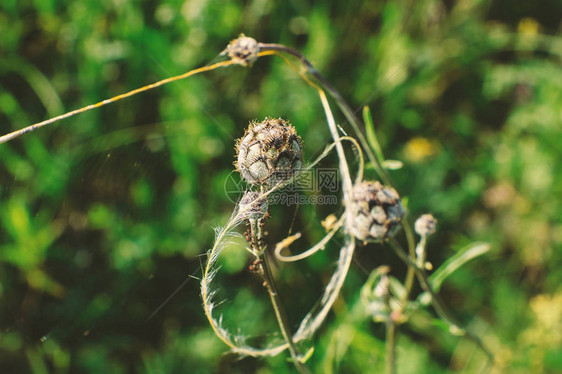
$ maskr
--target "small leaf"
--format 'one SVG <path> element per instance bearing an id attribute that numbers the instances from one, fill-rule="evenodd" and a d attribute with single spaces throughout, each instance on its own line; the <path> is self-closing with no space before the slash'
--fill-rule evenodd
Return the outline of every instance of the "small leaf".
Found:
<path id="1" fill-rule="evenodd" d="M 383 164 L 384 160 L 384 156 L 382 152 L 382 149 L 378 141 L 376 134 L 369 107 L 365 106 L 363 109 L 363 119 L 365 124 L 367 139 L 372 149 L 373 149 L 380 164 Z"/>
<path id="2" fill-rule="evenodd" d="M 478 242 L 470 244 L 462 249 L 457 253 L 446 261 L 429 277 L 429 281 L 434 291 L 438 292 L 445 279 L 464 264 L 476 257 L 484 254 L 489 251 L 491 247 L 488 243 Z"/>

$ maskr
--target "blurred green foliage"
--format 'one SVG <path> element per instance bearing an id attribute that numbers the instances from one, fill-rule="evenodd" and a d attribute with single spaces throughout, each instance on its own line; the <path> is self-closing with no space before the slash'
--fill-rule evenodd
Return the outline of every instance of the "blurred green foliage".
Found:
<path id="1" fill-rule="evenodd" d="M 5 133 L 211 62 L 240 31 L 261 41 L 282 43 L 300 49 L 357 109 L 368 103 L 385 156 L 405 162 L 392 176 L 413 217 L 431 211 L 439 220 L 438 232 L 429 243 L 429 259 L 437 266 L 473 240 L 492 243 L 492 251 L 457 270 L 441 287 L 441 294 L 461 320 L 477 331 L 496 354 L 495 372 L 556 372 L 562 369 L 562 162 L 562 23 L 562 3 L 555 0 L 515 5 L 497 0 L 358 2 L 171 0 L 158 1 L 2 1 L 0 9 L 0 132 Z M 0 373 L 121 373 L 292 372 L 285 355 L 260 360 L 225 354 L 225 346 L 213 335 L 202 312 L 197 276 L 214 234 L 213 228 L 226 222 L 234 207 L 223 187 L 233 168 L 234 143 L 250 120 L 268 115 L 289 118 L 305 142 L 306 160 L 313 160 L 330 138 L 318 97 L 280 60 L 264 56 L 250 70 L 235 66 L 187 79 L 50 126 L 0 146 Z M 359 249 L 355 266 L 324 330 L 310 343 L 316 348 L 308 364 L 316 372 L 369 373 L 384 368 L 384 329 L 369 318 L 358 294 L 372 268 L 389 263 L 395 276 L 403 279 L 405 269 L 386 246 L 370 245 Z M 473 345 L 428 323 L 430 312 L 419 312 L 401 330 L 397 351 L 398 373 L 480 372 L 483 357 Z M 242 241 L 226 250 L 219 283 L 227 327 L 246 331 L 258 342 L 279 334 L 265 293 L 256 277 L 247 271 L 248 261 Z M 303 264 L 280 265 L 277 271 L 289 318 L 295 325 L 318 298 L 338 255 L 335 243 Z M 303 231 L 302 249 L 322 236 L 321 222 L 335 207 L 276 207 L 267 226 L 271 245 L 294 231 Z M 335 157 L 322 164 L 335 167 Z"/>

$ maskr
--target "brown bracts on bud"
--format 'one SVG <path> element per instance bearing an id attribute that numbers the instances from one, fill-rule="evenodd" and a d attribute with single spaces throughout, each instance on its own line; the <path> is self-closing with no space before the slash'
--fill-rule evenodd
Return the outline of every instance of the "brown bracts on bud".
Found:
<path id="1" fill-rule="evenodd" d="M 379 181 L 364 181 L 353 186 L 346 223 L 347 229 L 351 234 L 360 240 L 372 242 L 380 242 L 393 236 L 398 229 L 404 214 L 404 209 L 397 191 L 391 187 L 383 186 Z"/>
<path id="2" fill-rule="evenodd" d="M 233 61 L 244 66 L 251 64 L 258 58 L 259 48 L 258 44 L 256 40 L 250 37 L 246 37 L 243 33 L 238 38 L 230 42 L 226 49 L 223 52 L 223 54 L 228 54 L 232 61 Z"/>
<path id="3" fill-rule="evenodd" d="M 303 157 L 301 141 L 294 128 L 286 121 L 282 119 L 265 118 L 262 122 L 252 122 L 243 137 L 236 144 L 237 156 L 236 167 L 246 181 L 251 184 L 256 185 L 272 186 L 280 182 L 290 179 L 303 165 Z"/>
<path id="4" fill-rule="evenodd" d="M 238 209 L 239 215 L 240 220 L 256 220 L 264 218 L 268 211 L 268 204 L 267 197 L 259 199 L 261 195 L 257 192 L 253 191 L 246 191 L 239 203 Z"/>

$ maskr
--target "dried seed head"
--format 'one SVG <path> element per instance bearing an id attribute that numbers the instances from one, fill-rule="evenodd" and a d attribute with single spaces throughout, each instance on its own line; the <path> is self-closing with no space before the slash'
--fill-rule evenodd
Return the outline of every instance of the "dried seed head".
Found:
<path id="1" fill-rule="evenodd" d="M 267 198 L 263 198 L 259 200 L 257 200 L 260 196 L 259 192 L 251 191 L 244 192 L 245 193 L 240 201 L 238 209 L 241 213 L 239 218 L 242 220 L 255 220 L 260 219 L 264 217 L 268 211 L 268 203 Z"/>
<path id="2" fill-rule="evenodd" d="M 360 240 L 364 241 L 379 242 L 394 235 L 398 229 L 402 218 L 404 214 L 404 210 L 399 196 L 396 190 L 390 187 L 384 186 L 377 181 L 364 181 L 353 186 L 348 218 L 346 223 L 348 231 Z"/>
<path id="3" fill-rule="evenodd" d="M 246 37 L 243 33 L 238 38 L 230 42 L 227 47 L 223 53 L 227 53 L 230 58 L 235 62 L 244 66 L 253 63 L 258 57 L 259 48 L 258 44 L 256 40 L 250 37 Z"/>
<path id="4" fill-rule="evenodd" d="M 302 168 L 302 148 L 300 138 L 293 127 L 286 121 L 282 119 L 265 118 L 262 122 L 252 122 L 246 131 L 245 135 L 237 141 L 237 160 L 235 164 L 242 176 L 251 184 L 266 185 L 271 186 L 291 178 L 295 172 Z"/>
<path id="5" fill-rule="evenodd" d="M 417 219 L 415 223 L 415 230 L 417 234 L 423 237 L 428 236 L 436 232 L 437 219 L 430 214 L 424 214 Z"/>

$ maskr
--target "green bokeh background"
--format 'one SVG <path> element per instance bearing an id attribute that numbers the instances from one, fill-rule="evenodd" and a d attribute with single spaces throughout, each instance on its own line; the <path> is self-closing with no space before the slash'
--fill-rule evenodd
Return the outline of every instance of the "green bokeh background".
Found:
<path id="1" fill-rule="evenodd" d="M 0 129 L 2 134 L 209 63 L 242 31 L 260 41 L 281 43 L 300 49 L 357 110 L 369 104 L 386 157 L 404 162 L 404 166 L 391 174 L 413 217 L 431 211 L 439 220 L 439 228 L 429 245 L 429 259 L 436 267 L 466 244 L 478 240 L 489 242 L 493 250 L 452 274 L 440 292 L 458 318 L 478 332 L 497 357 L 493 372 L 550 373 L 562 371 L 562 36 L 560 1 L 524 2 L 482 1 L 285 1 L 119 1 L 3 0 L 0 6 Z M 234 207 L 223 186 L 233 170 L 234 144 L 250 120 L 274 115 L 290 119 L 303 139 L 307 162 L 318 156 L 330 138 L 318 97 L 282 60 L 264 56 L 252 68 L 232 67 L 196 76 L 63 121 L 0 146 L 0 373 L 202 373 L 293 372 L 285 354 L 267 359 L 238 358 L 212 333 L 202 310 L 198 279 L 205 251 L 213 245 L 214 228 L 226 223 Z M 373 244 L 360 248 L 342 294 L 323 329 L 305 347 L 315 347 L 308 364 L 315 373 L 375 373 L 384 367 L 384 327 L 371 321 L 358 297 L 371 269 L 389 263 L 395 276 L 402 280 L 405 270 L 388 247 Z M 250 261 L 241 240 L 226 249 L 217 283 L 226 325 L 258 341 L 279 337 L 269 302 L 258 278 L 246 269 Z M 400 329 L 397 352 L 398 373 L 481 372 L 484 357 L 471 343 L 415 320 Z M 339 248 L 335 242 L 323 252 L 300 264 L 280 264 L 276 269 L 283 299 L 293 328 L 316 301 L 332 272 Z M 322 236 L 321 220 L 341 206 L 274 206 L 267 228 L 271 245 L 297 230 L 305 234 L 294 250 L 302 250 Z M 336 159 L 331 155 L 321 166 L 334 167 Z M 338 112 L 344 131 L 352 131 Z"/>

